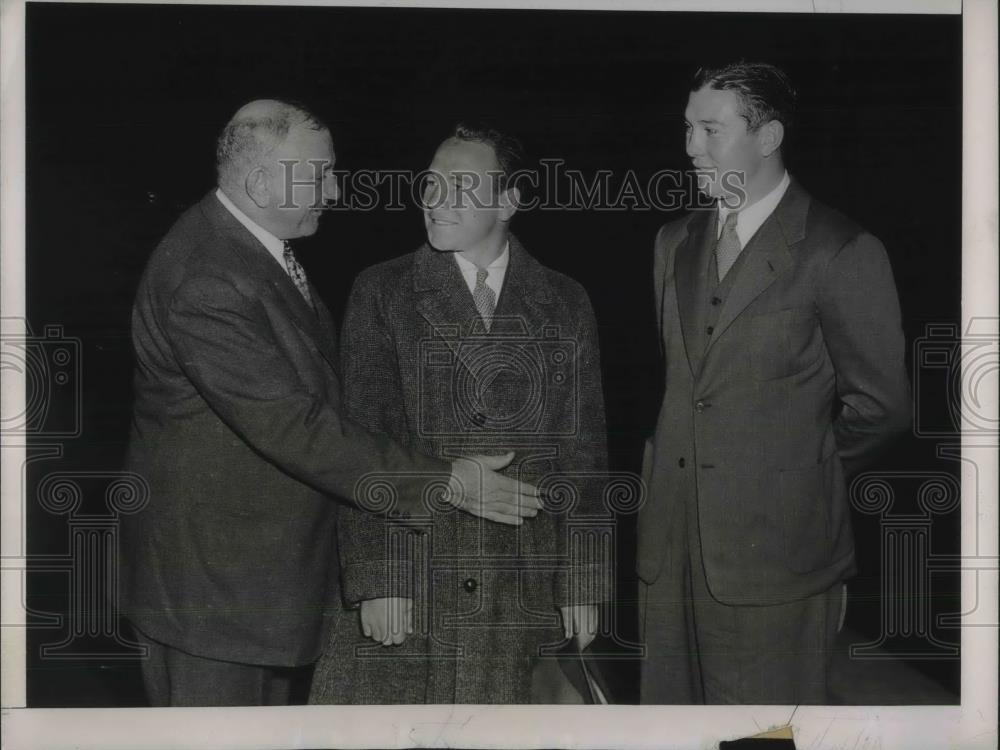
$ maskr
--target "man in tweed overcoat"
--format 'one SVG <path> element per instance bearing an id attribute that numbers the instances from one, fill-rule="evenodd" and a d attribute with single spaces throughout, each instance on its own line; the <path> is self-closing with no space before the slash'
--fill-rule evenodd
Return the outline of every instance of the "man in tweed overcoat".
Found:
<path id="1" fill-rule="evenodd" d="M 608 565 L 581 551 L 586 546 L 584 526 L 604 517 L 600 491 L 606 466 L 606 440 L 596 324 L 587 294 L 578 283 L 537 263 L 508 229 L 520 193 L 503 179 L 514 171 L 519 145 L 496 131 L 460 127 L 437 150 L 423 202 L 428 241 L 413 253 L 365 270 L 354 284 L 345 318 L 342 353 L 346 412 L 370 428 L 437 457 L 515 451 L 508 473 L 549 487 L 549 507 L 531 522 L 515 528 L 452 514 L 428 516 L 425 528 L 416 530 L 343 508 L 339 528 L 344 609 L 334 613 L 328 643 L 314 675 L 311 703 L 530 703 L 531 670 L 540 649 L 575 633 L 584 648 L 597 630 L 597 606 L 607 588 Z"/>

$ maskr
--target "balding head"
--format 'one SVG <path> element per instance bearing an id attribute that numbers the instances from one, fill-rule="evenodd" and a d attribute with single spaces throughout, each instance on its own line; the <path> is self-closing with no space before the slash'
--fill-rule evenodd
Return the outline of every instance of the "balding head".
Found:
<path id="1" fill-rule="evenodd" d="M 246 216 L 281 240 L 311 235 L 317 230 L 323 207 L 337 198 L 339 192 L 334 169 L 335 156 L 330 132 L 321 121 L 301 105 L 277 100 L 256 100 L 240 108 L 223 130 L 217 145 L 218 186 Z"/>
<path id="2" fill-rule="evenodd" d="M 250 102 L 239 109 L 224 128 L 217 142 L 216 161 L 218 185 L 228 192 L 241 190 L 247 174 L 263 164 L 265 160 L 287 137 L 290 130 L 297 127 L 305 127 L 312 130 L 325 131 L 326 127 L 315 115 L 301 105 L 279 100 L 263 99 Z"/>

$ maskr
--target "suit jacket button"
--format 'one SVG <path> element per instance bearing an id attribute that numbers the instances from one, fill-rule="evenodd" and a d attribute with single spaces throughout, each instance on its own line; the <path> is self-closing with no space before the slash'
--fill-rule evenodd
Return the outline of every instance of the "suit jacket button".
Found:
<path id="1" fill-rule="evenodd" d="M 474 578 L 470 577 L 465 580 L 462 585 L 465 590 L 470 593 L 475 592 L 478 586 L 478 581 Z"/>
<path id="2" fill-rule="evenodd" d="M 703 401 L 699 401 L 695 404 L 695 408 L 696 412 L 701 413 L 704 411 L 705 405 Z"/>
<path id="3" fill-rule="evenodd" d="M 680 468 L 684 468 L 686 464 L 685 460 L 682 456 L 678 461 L 678 465 Z"/>
<path id="4" fill-rule="evenodd" d="M 706 331 L 708 335 L 712 335 L 714 331 L 714 327 L 710 326 L 708 327 L 707 327 Z"/>

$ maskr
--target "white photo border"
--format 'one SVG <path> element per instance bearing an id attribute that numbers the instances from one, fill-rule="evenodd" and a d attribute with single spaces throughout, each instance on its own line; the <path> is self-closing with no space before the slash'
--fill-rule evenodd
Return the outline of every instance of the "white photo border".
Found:
<path id="1" fill-rule="evenodd" d="M 432 706 L 420 707 L 302 707 L 199 709 L 31 709 L 26 706 L 24 601 L 25 539 L 22 498 L 23 439 L 2 435 L 2 514 L 2 746 L 13 748 L 70 748 L 104 750 L 162 747 L 179 748 L 456 747 L 701 748 L 791 723 L 798 748 L 997 748 L 997 436 L 963 434 L 962 517 L 962 600 L 965 610 L 961 638 L 961 706 L 948 707 L 732 707 L 610 706 L 597 709 L 574 707 Z M 997 339 L 997 239 L 997 8 L 994 0 L 793 0 L 641 2 L 494 2 L 477 7 L 617 10 L 866 13 L 961 13 L 963 17 L 963 60 L 962 330 L 975 320 Z M 3 0 L 0 33 L 0 146 L 0 238 L 2 278 L 1 317 L 25 318 L 25 133 L 24 0 Z M 19 373 L 3 371 L 2 409 L 5 414 L 22 413 L 26 383 Z M 996 372 L 981 394 L 983 413 L 997 415 Z M 403 0 L 342 3 L 318 0 L 299 5 L 403 6 Z M 444 8 L 468 7 L 468 1 L 411 2 L 410 5 Z M 268 2 L 233 3 L 216 0 L 215 5 L 262 5 Z"/>

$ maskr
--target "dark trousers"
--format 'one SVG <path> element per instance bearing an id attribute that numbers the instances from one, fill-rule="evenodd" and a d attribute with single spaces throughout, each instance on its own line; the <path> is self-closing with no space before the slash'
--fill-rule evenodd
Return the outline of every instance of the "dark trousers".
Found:
<path id="1" fill-rule="evenodd" d="M 639 582 L 640 628 L 648 652 L 641 671 L 640 702 L 654 704 L 829 704 L 827 684 L 835 640 L 842 615 L 843 589 L 841 584 L 806 599 L 770 606 L 729 606 L 714 599 L 708 588 L 697 540 L 689 554 L 688 541 L 692 536 L 676 534 L 662 576 L 651 585 Z"/>
<path id="2" fill-rule="evenodd" d="M 178 706 L 270 706 L 304 702 L 311 667 L 275 667 L 243 664 L 212 659 L 191 654 L 154 640 L 135 629 L 138 641 L 150 650 L 140 667 L 150 707 Z"/>

